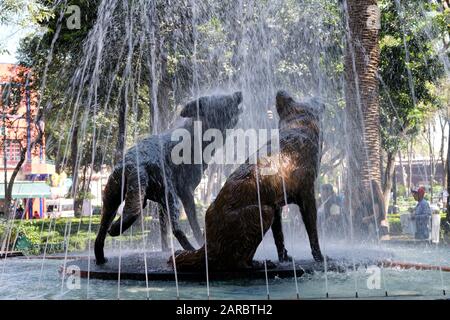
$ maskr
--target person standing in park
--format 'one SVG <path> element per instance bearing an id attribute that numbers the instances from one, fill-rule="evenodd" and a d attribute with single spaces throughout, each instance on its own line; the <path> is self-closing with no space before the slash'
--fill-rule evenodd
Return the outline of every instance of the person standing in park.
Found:
<path id="1" fill-rule="evenodd" d="M 420 240 L 424 240 L 429 239 L 429 232 L 430 228 L 429 228 L 431 213 L 431 209 L 428 201 L 424 198 L 425 194 L 425 188 L 421 187 L 420 188 L 412 190 L 413 197 L 418 203 L 413 214 L 412 213 L 412 218 L 416 223 L 416 229 L 415 238 Z"/>
<path id="2" fill-rule="evenodd" d="M 37 212 L 39 211 L 34 211 L 33 215 L 33 219 L 40 219 L 41 218 L 39 213 Z"/>
<path id="3" fill-rule="evenodd" d="M 16 219 L 23 219 L 24 213 L 24 209 L 22 204 L 19 204 L 19 206 L 16 210 L 15 220 Z"/>

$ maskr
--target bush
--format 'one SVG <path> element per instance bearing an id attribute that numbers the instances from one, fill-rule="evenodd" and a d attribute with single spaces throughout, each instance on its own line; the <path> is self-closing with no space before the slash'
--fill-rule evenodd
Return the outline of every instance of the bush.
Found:
<path id="1" fill-rule="evenodd" d="M 65 238 L 65 234 L 68 239 L 68 251 L 79 250 L 84 250 L 87 246 L 87 241 L 94 239 L 97 231 L 100 220 L 100 217 L 85 217 L 81 218 L 61 218 L 54 220 L 47 219 L 35 220 L 14 220 L 11 229 L 7 222 L 0 223 L 0 235 L 1 239 L 5 239 L 10 231 L 8 248 L 11 250 L 18 250 L 22 251 L 26 254 L 42 254 L 46 249 L 47 253 L 54 252 L 63 252 L 67 244 Z M 88 232 L 91 221 L 91 233 Z"/>
<path id="2" fill-rule="evenodd" d="M 67 247 L 68 252 L 87 250 L 89 242 L 91 240 L 91 249 L 93 249 L 93 244 L 99 227 L 101 216 L 90 216 L 92 217 L 25 220 L 13 220 L 12 223 L 5 220 L 0 221 L 0 241 L 6 238 L 10 230 L 11 234 L 8 249 L 13 250 L 21 251 L 25 254 L 34 255 L 42 254 L 44 251 L 48 254 L 65 252 Z M 114 239 L 118 241 L 137 241 L 142 240 L 142 233 L 140 227 L 136 227 L 132 234 L 128 233 Z M 189 229 L 187 221 L 181 221 L 180 224 L 184 229 Z M 146 217 L 145 222 L 151 221 L 152 217 Z M 108 236 L 107 243 L 113 241 Z M 152 231 L 146 230 L 146 234 Z"/>
<path id="3" fill-rule="evenodd" d="M 407 188 L 405 186 L 401 185 L 397 185 L 397 196 L 400 197 L 406 197 L 407 193 Z"/>
<path id="4" fill-rule="evenodd" d="M 389 229 L 389 233 L 392 234 L 400 234 L 402 231 L 400 219 L 400 214 L 390 214 L 389 216 L 388 214 Z"/>

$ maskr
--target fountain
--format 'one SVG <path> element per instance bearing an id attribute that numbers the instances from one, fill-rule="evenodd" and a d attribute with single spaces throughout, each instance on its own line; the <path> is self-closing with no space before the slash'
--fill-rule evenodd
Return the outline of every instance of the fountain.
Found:
<path id="1" fill-rule="evenodd" d="M 192 121 L 201 119 L 202 97 L 224 97 L 237 91 L 242 108 L 239 120 L 220 129 L 265 130 L 263 145 L 268 139 L 267 130 L 278 129 L 279 116 L 275 104 L 276 91 L 285 89 L 297 97 L 317 96 L 322 98 L 326 107 L 320 127 L 324 144 L 315 192 L 327 175 L 336 174 L 340 190 L 348 192 L 347 201 L 354 201 L 352 187 L 344 173 L 349 165 L 347 161 L 353 154 L 347 143 L 354 134 L 348 124 L 343 105 L 345 86 L 342 72 L 336 72 L 341 66 L 345 36 L 347 12 L 334 1 L 307 0 L 294 3 L 282 0 L 267 1 L 247 0 L 226 1 L 166 0 L 104 0 L 99 2 L 96 21 L 83 44 L 83 51 L 66 92 L 64 104 L 70 105 L 70 113 L 57 109 L 52 121 L 68 123 L 69 130 L 53 142 L 62 168 L 90 168 L 83 181 L 74 181 L 72 197 L 87 190 L 95 167 L 125 168 L 131 154 L 137 164 L 145 160 L 139 152 L 127 153 L 127 148 L 142 143 L 148 136 L 161 137 L 182 125 L 179 118 L 183 106 L 190 105 Z M 315 262 L 310 252 L 309 241 L 298 207 L 290 205 L 285 177 L 280 179 L 284 240 L 291 259 L 278 263 L 277 235 L 268 230 L 254 253 L 254 259 L 261 262 L 258 268 L 243 270 L 218 270 L 208 255 L 209 235 L 204 223 L 206 210 L 220 193 L 223 183 L 242 163 L 219 161 L 208 164 L 201 160 L 197 165 L 199 176 L 193 211 L 198 216 L 199 226 L 180 218 L 176 210 L 184 207 L 187 216 L 192 218 L 192 207 L 169 205 L 172 194 L 165 187 L 158 190 L 159 203 L 148 203 L 141 171 L 137 172 L 134 189 L 125 189 L 125 169 L 116 170 L 116 187 L 121 190 L 110 198 L 116 202 L 110 214 L 115 214 L 116 207 L 126 199 L 126 190 L 135 198 L 132 220 L 124 211 L 111 234 L 115 236 L 102 239 L 108 261 L 102 261 L 102 254 L 94 253 L 94 238 L 99 233 L 106 235 L 107 225 L 100 227 L 96 214 L 81 218 L 68 218 L 60 225 L 57 218 L 47 218 L 38 226 L 45 245 L 39 254 L 19 257 L 0 256 L 0 299 L 86 299 L 235 299 L 262 298 L 278 299 L 353 298 L 442 298 L 450 282 L 450 251 L 442 242 L 438 245 L 425 243 L 420 249 L 381 241 L 361 240 L 355 235 L 361 226 L 348 219 L 331 235 L 326 234 L 328 227 L 320 215 L 317 225 L 321 250 L 326 259 L 322 262 Z M 183 270 L 167 261 L 176 261 L 180 249 L 190 249 L 186 241 L 196 248 L 204 243 L 201 270 Z M 174 177 L 170 172 L 172 164 L 159 159 L 159 185 L 167 186 Z M 2 243 L 15 243 L 20 236 L 9 223 Z M 73 250 L 79 234 L 87 235 L 86 248 Z M 57 228 L 62 228 L 62 250 L 55 249 Z M 154 152 L 162 154 L 164 139 L 156 138 Z M 250 154 L 251 142 L 244 144 L 244 161 Z M 342 9 L 343 21 L 336 21 L 335 11 Z M 192 141 L 203 151 L 204 140 Z M 261 190 L 258 184 L 258 208 L 261 209 Z M 213 159 L 223 156 L 222 151 L 216 151 Z M 371 207 L 376 202 L 371 188 Z M 211 120 L 223 121 L 221 113 Z M 262 225 L 263 212 L 259 210 L 259 221 Z M 59 41 L 56 31 L 52 43 Z M 376 233 L 380 222 L 375 217 Z M 183 184 L 189 180 L 184 178 L 177 183 Z M 72 154 L 74 143 L 78 152 Z"/>

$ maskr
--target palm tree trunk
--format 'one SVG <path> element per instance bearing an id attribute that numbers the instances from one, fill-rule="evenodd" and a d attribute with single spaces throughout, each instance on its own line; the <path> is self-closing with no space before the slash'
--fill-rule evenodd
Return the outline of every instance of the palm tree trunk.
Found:
<path id="1" fill-rule="evenodd" d="M 375 193 L 371 189 L 371 180 L 374 180 L 380 187 L 381 183 L 380 156 L 380 142 L 379 93 L 377 74 L 380 56 L 379 41 L 379 27 L 377 23 L 379 19 L 379 13 L 376 0 L 361 1 L 357 0 L 344 0 L 344 10 L 347 20 L 346 26 L 345 87 L 348 143 L 348 160 L 350 191 L 352 195 L 351 211 L 354 218 L 358 215 L 364 215 L 364 210 L 360 210 L 364 203 L 368 202 L 368 197 L 372 197 Z"/>
<path id="2" fill-rule="evenodd" d="M 120 96 L 119 100 L 120 106 L 119 104 L 118 126 L 117 141 L 115 154 L 114 159 L 115 166 L 123 161 L 123 155 L 125 151 L 126 141 L 126 122 L 128 107 L 127 103 L 127 98 L 125 93 L 125 89 L 122 90 L 124 91 Z"/>

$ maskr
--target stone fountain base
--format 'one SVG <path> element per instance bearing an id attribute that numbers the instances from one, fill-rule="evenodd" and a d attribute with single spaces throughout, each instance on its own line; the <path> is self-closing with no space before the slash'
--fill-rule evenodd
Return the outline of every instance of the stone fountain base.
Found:
<path id="1" fill-rule="evenodd" d="M 120 280 L 146 280 L 146 272 L 149 281 L 175 281 L 175 274 L 173 270 L 167 263 L 171 253 L 163 252 L 150 252 L 146 254 L 147 262 L 147 267 L 145 266 L 143 253 L 134 253 L 122 255 L 119 269 L 119 256 L 108 257 L 108 263 L 98 266 L 93 258 L 89 259 L 87 257 L 74 260 L 68 261 L 66 265 L 67 272 L 79 271 L 82 278 L 98 279 L 107 280 L 118 280 L 118 274 L 120 273 Z M 312 273 L 316 271 L 324 271 L 324 265 L 310 260 L 299 260 L 295 262 L 296 268 L 296 274 L 295 276 L 292 262 L 282 263 L 274 262 L 267 272 L 268 279 L 279 278 L 294 278 L 294 276 L 300 277 L 305 273 Z M 253 269 L 245 270 L 221 272 L 209 272 L 209 280 L 216 281 L 251 279 L 266 279 L 264 264 L 260 262 L 261 266 Z M 179 281 L 206 281 L 206 272 L 178 272 L 177 276 Z M 329 263 L 327 267 L 329 271 L 343 272 L 351 267 L 348 263 Z M 68 268 L 72 266 L 77 268 Z"/>
<path id="2" fill-rule="evenodd" d="M 0 259 L 12 257 L 19 257 L 23 256 L 23 253 L 19 251 L 0 251 Z"/>

